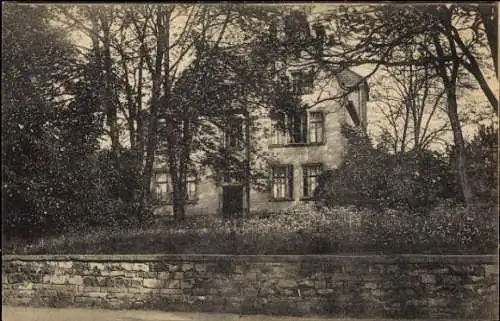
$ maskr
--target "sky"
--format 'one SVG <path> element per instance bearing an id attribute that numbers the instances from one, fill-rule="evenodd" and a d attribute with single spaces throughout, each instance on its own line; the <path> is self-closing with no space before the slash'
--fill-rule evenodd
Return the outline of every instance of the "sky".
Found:
<path id="1" fill-rule="evenodd" d="M 498 121 L 497 117 L 492 113 L 492 109 L 489 105 L 481 89 L 467 91 L 459 95 L 459 108 L 463 111 L 474 109 L 478 115 L 491 114 L 491 119 Z M 384 120 L 381 116 L 378 110 L 376 101 L 370 101 L 367 106 L 368 112 L 368 129 L 372 136 L 376 138 L 380 132 L 377 129 L 378 125 L 384 125 Z M 73 41 L 83 48 L 89 48 L 91 44 L 90 39 L 82 33 L 74 32 L 72 36 Z M 498 82 L 492 70 L 485 74 L 494 92 L 498 93 Z M 363 76 L 368 75 L 373 69 L 374 65 L 366 65 L 352 68 L 352 70 Z M 466 124 L 463 128 L 464 134 L 467 138 L 471 138 L 478 124 Z M 313 12 L 320 12 L 331 8 L 333 4 L 314 5 Z M 182 16 L 176 19 L 177 26 L 173 26 L 172 30 L 178 30 L 185 24 L 185 17 Z M 443 137 L 452 144 L 452 139 L 451 132 Z M 181 70 L 186 66 L 189 61 L 188 59 L 178 68 Z M 294 3 L 289 6 L 300 6 L 300 4 Z M 441 146 L 433 146 L 437 149 L 441 149 Z M 481 123 L 489 123 L 488 119 L 485 121 Z M 373 80 L 368 82 L 373 84 Z"/>

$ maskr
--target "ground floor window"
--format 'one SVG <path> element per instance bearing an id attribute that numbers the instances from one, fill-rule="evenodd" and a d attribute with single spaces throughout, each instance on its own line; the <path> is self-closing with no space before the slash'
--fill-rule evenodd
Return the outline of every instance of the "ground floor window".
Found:
<path id="1" fill-rule="evenodd" d="M 196 177 L 188 177 L 186 182 L 187 186 L 186 191 L 186 200 L 191 201 L 195 201 L 197 198 L 197 182 Z"/>
<path id="2" fill-rule="evenodd" d="M 293 165 L 277 165 L 272 167 L 272 198 L 275 200 L 291 200 L 293 197 Z"/>
<path id="3" fill-rule="evenodd" d="M 167 173 L 163 172 L 158 172 L 156 173 L 155 174 L 155 192 L 156 200 L 162 202 L 170 202 L 172 201 L 171 192 L 171 183 L 169 182 L 169 178 Z"/>
<path id="4" fill-rule="evenodd" d="M 309 164 L 303 166 L 303 198 L 311 198 L 314 196 L 314 192 L 317 186 L 318 182 L 318 177 L 321 173 L 323 169 L 322 164 Z"/>
<path id="5" fill-rule="evenodd" d="M 156 200 L 167 204 L 173 202 L 173 192 L 172 181 L 170 175 L 166 172 L 156 172 L 155 175 L 154 188 Z M 185 197 L 186 201 L 196 201 L 197 197 L 197 180 L 195 175 L 189 175 L 186 180 L 186 193 Z"/>

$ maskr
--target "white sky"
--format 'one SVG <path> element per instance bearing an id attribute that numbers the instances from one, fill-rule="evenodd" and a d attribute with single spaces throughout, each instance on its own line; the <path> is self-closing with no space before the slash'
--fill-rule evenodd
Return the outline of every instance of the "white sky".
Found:
<path id="1" fill-rule="evenodd" d="M 459 96 L 459 108 L 462 112 L 471 108 L 476 110 L 478 114 L 486 115 L 490 114 L 491 119 L 496 121 L 498 124 L 498 119 L 497 119 L 481 89 L 471 90 L 464 94 Z M 377 136 L 377 132 L 375 124 L 383 124 L 383 119 L 375 106 L 375 102 L 372 101 L 368 103 L 368 123 L 369 131 L 375 136 Z M 91 43 L 90 39 L 82 33 L 74 33 L 72 36 L 73 39 L 79 46 L 89 48 Z M 499 89 L 498 82 L 493 71 L 490 71 L 485 74 L 492 89 L 497 93 Z M 357 67 L 351 69 L 363 76 L 365 76 L 372 71 L 373 66 L 368 65 Z M 465 124 L 463 129 L 465 137 L 470 138 L 477 127 L 477 124 Z M 176 19 L 177 27 L 174 23 L 172 34 L 176 31 L 180 31 L 185 22 L 185 17 L 180 17 Z M 333 5 L 339 5 L 337 4 L 323 4 L 314 6 L 314 11 L 319 11 L 328 10 Z M 181 63 L 179 70 L 181 70 L 187 66 L 189 59 L 188 59 Z M 452 138 L 451 133 L 447 136 L 447 140 L 452 144 Z M 292 6 L 300 6 L 300 4 L 294 3 L 292 4 L 286 4 Z"/>

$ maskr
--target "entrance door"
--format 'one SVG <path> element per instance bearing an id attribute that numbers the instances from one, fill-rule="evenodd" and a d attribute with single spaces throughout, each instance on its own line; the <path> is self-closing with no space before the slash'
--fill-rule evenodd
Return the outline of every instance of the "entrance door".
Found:
<path id="1" fill-rule="evenodd" d="M 228 185 L 223 187 L 222 212 L 224 218 L 232 218 L 241 216 L 243 211 L 243 185 Z"/>

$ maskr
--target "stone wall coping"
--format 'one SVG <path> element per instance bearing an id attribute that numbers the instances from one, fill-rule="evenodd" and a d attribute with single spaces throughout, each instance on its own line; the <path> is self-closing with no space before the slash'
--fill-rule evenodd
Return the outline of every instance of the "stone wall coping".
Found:
<path id="1" fill-rule="evenodd" d="M 234 255 L 212 254 L 164 254 L 112 255 L 101 254 L 97 255 L 87 255 L 75 254 L 61 255 L 2 255 L 2 261 L 73 261 L 96 262 L 154 262 L 159 261 L 196 262 L 205 263 L 223 261 L 241 262 L 282 263 L 292 262 L 299 263 L 305 263 L 314 262 L 336 264 L 344 264 L 348 263 L 355 264 L 395 264 L 399 263 L 422 264 L 498 264 L 498 255 L 434 255 L 412 254 L 390 255 Z"/>

